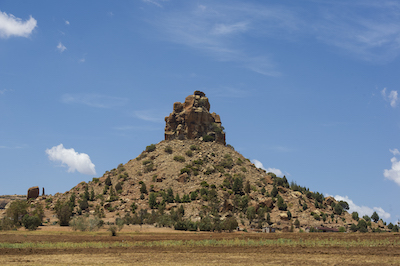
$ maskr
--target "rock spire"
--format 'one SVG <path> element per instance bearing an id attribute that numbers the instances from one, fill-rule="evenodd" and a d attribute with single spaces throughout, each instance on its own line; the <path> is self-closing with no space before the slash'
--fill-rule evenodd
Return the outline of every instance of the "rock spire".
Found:
<path id="1" fill-rule="evenodd" d="M 193 95 L 186 96 L 185 103 L 175 102 L 173 106 L 173 111 L 169 116 L 165 117 L 166 124 L 165 131 L 165 140 L 180 139 L 201 139 L 205 141 L 214 141 L 226 145 L 225 138 L 225 133 L 221 124 L 220 116 L 215 113 L 210 113 L 210 104 L 208 99 L 202 91 L 195 91 Z"/>

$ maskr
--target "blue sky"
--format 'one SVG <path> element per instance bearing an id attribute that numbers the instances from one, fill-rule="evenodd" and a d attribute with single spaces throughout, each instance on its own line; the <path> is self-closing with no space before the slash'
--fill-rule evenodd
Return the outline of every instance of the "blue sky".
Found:
<path id="1" fill-rule="evenodd" d="M 400 217 L 399 195 L 400 189 L 400 124 L 398 94 L 400 83 L 400 3 L 396 1 L 186 1 L 55 1 L 2 1 L 0 5 L 0 155 L 1 181 L 0 194 L 25 194 L 28 187 L 38 185 L 51 194 L 68 190 L 81 181 L 88 181 L 137 156 L 148 145 L 164 139 L 164 117 L 171 113 L 173 102 L 182 101 L 196 90 L 204 91 L 210 100 L 212 112 L 220 114 L 229 144 L 259 166 L 273 171 L 315 191 L 348 200 L 352 211 L 370 215 L 375 210 L 386 221 L 396 222 Z"/>

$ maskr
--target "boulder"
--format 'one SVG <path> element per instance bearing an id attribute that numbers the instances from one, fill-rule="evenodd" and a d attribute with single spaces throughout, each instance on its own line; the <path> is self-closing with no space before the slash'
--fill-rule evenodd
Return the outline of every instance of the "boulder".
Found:
<path id="1" fill-rule="evenodd" d="M 266 200 L 259 203 L 259 205 L 263 207 L 267 207 L 271 209 L 275 208 L 274 207 L 274 205 L 272 199 L 266 199 Z"/>
<path id="2" fill-rule="evenodd" d="M 214 113 L 210 113 L 210 104 L 208 99 L 202 91 L 195 91 L 193 95 L 187 96 L 184 103 L 176 102 L 173 105 L 173 111 L 169 116 L 165 117 L 166 126 L 165 127 L 165 140 L 181 139 L 200 139 L 207 135 L 217 143 L 226 144 L 225 139 L 225 133 L 221 124 L 220 116 Z"/>
<path id="3" fill-rule="evenodd" d="M 187 181 L 188 175 L 186 172 L 184 173 L 182 173 L 176 180 L 181 183 L 185 183 Z"/>
<path id="4" fill-rule="evenodd" d="M 39 195 L 39 187 L 37 186 L 33 187 L 32 187 L 28 189 L 27 195 L 27 199 L 36 199 Z"/>

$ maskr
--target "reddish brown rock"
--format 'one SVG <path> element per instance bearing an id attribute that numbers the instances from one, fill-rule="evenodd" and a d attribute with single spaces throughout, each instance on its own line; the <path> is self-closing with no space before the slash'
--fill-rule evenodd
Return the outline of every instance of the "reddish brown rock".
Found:
<path id="1" fill-rule="evenodd" d="M 39 187 L 37 186 L 33 187 L 32 187 L 28 189 L 27 195 L 27 199 L 36 199 L 39 195 Z"/>
<path id="2" fill-rule="evenodd" d="M 195 91 L 193 95 L 186 96 L 185 103 L 175 102 L 173 106 L 173 111 L 169 116 L 165 117 L 166 124 L 165 131 L 165 140 L 182 139 L 199 139 L 209 135 L 208 139 L 213 139 L 216 143 L 226 144 L 225 139 L 225 134 L 221 125 L 221 120 L 219 115 L 209 112 L 210 106 L 208 99 L 202 91 Z"/>
<path id="3" fill-rule="evenodd" d="M 275 208 L 274 207 L 274 205 L 272 199 L 268 199 L 264 201 L 259 203 L 260 206 L 267 207 L 271 209 Z"/>

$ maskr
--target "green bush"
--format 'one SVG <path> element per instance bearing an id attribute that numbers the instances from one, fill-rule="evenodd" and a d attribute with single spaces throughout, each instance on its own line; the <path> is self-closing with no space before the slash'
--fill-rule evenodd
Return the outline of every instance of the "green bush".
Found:
<path id="1" fill-rule="evenodd" d="M 22 219 L 27 213 L 28 204 L 27 203 L 25 200 L 16 200 L 12 202 L 9 207 L 6 211 L 6 217 L 7 217 L 11 220 L 13 225 L 18 227 L 22 225 Z"/>
<path id="2" fill-rule="evenodd" d="M 213 142 L 215 139 L 215 137 L 210 135 L 207 135 L 203 136 L 203 141 L 208 142 Z"/>
<path id="3" fill-rule="evenodd" d="M 189 151 L 186 151 L 186 155 L 189 157 L 192 157 L 193 156 L 193 152 L 191 150 L 187 150 Z"/>
<path id="4" fill-rule="evenodd" d="M 22 223 L 26 229 L 31 230 L 36 230 L 39 225 L 40 227 L 41 223 L 41 219 L 37 216 L 35 215 L 31 216 L 28 214 L 26 214 L 22 219 Z"/>
<path id="5" fill-rule="evenodd" d="M 200 150 L 198 149 L 200 148 L 195 145 L 191 145 L 190 148 L 190 150 L 194 151 L 195 150 Z"/>
<path id="6" fill-rule="evenodd" d="M 371 218 L 375 223 L 379 221 L 379 216 L 376 211 L 371 215 Z"/>
<path id="7" fill-rule="evenodd" d="M 146 152 L 152 152 L 156 150 L 156 145 L 154 144 L 152 144 L 146 147 Z"/>
<path id="8" fill-rule="evenodd" d="M 182 156 L 174 156 L 173 160 L 174 159 L 176 161 L 181 162 L 185 162 L 185 158 Z"/>
<path id="9" fill-rule="evenodd" d="M 164 150 L 166 153 L 172 154 L 173 152 L 173 150 L 171 146 L 166 146 Z"/>
<path id="10" fill-rule="evenodd" d="M 107 186 L 111 186 L 112 184 L 110 177 L 108 176 L 105 181 L 105 185 Z"/>

